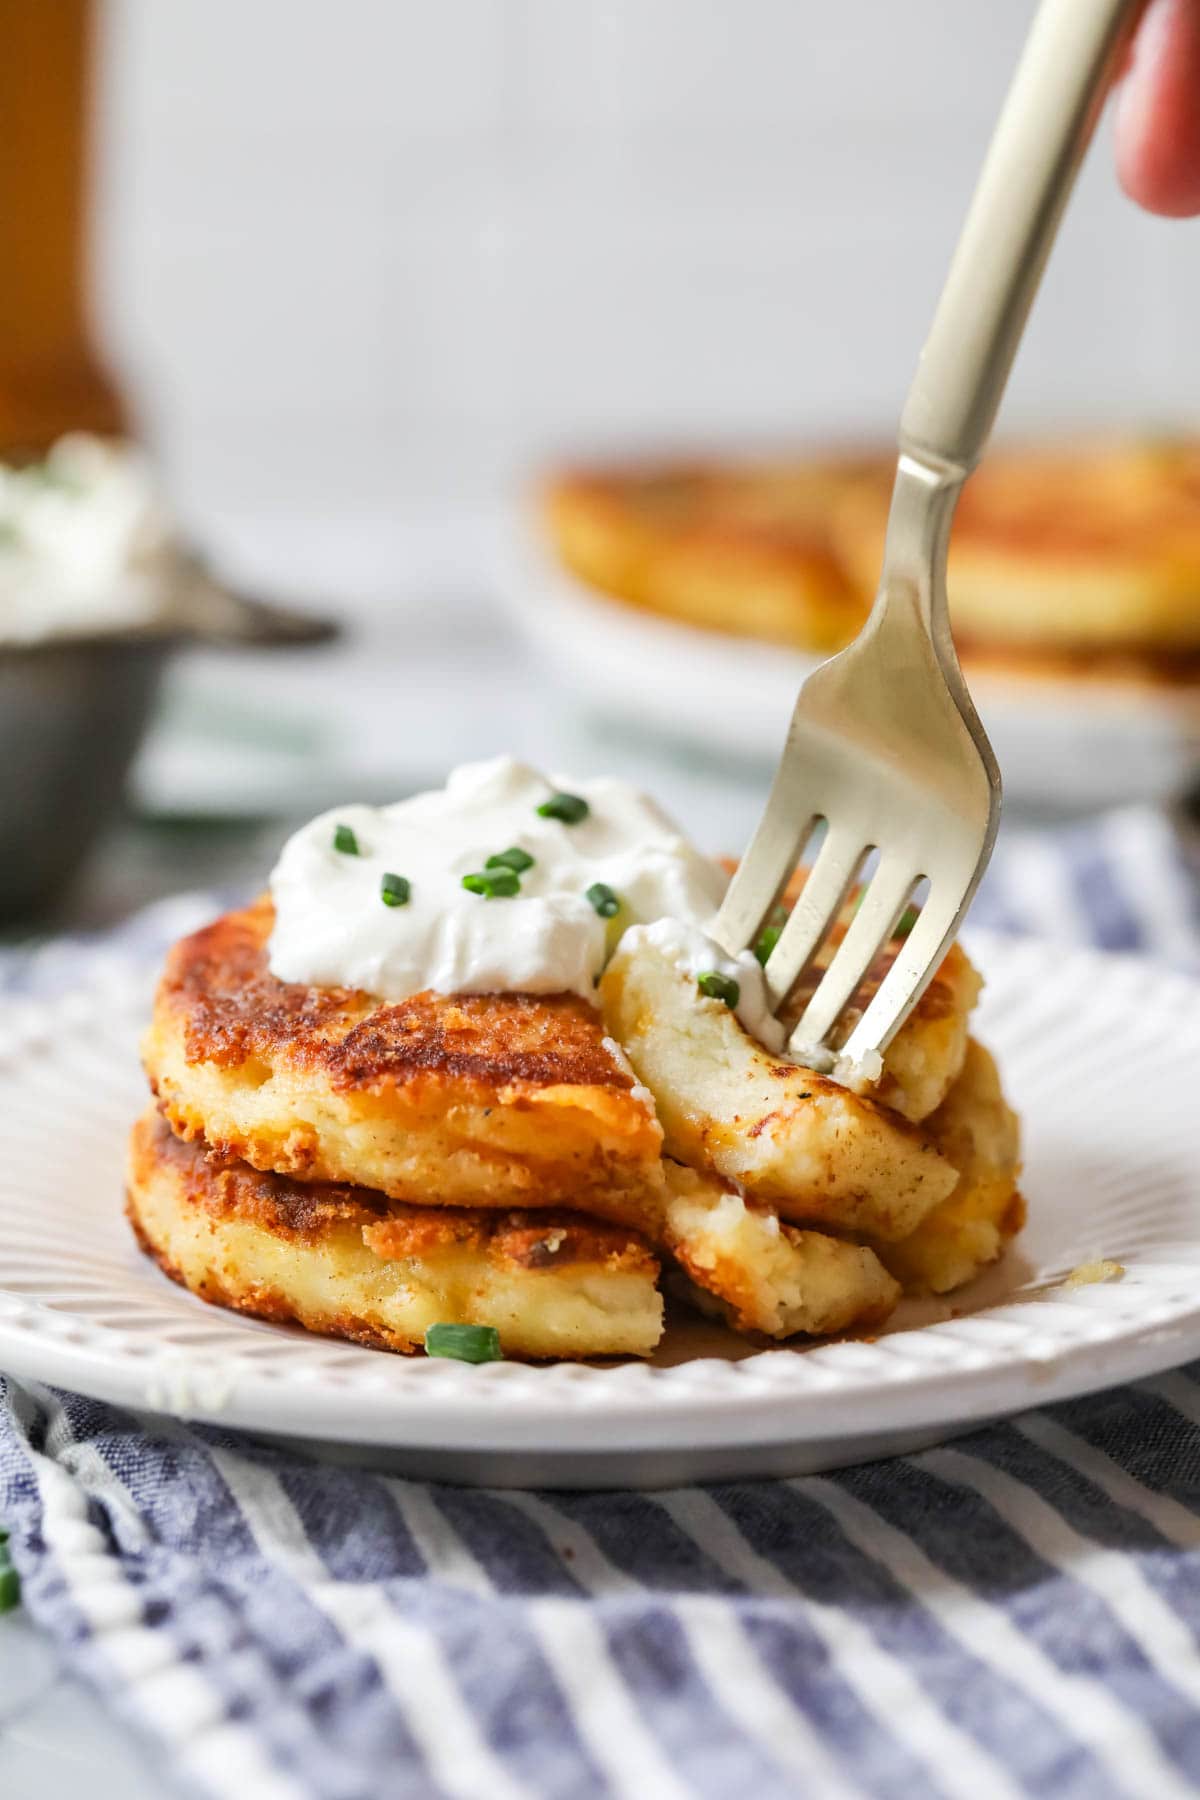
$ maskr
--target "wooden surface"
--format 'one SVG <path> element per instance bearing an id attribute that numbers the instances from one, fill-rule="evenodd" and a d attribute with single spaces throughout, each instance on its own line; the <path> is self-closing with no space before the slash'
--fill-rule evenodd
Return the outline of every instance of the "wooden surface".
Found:
<path id="1" fill-rule="evenodd" d="M 65 430 L 81 427 L 111 434 L 126 428 L 125 408 L 95 349 L 89 324 L 87 296 L 90 104 L 93 20 L 90 0 L 0 0 L 0 248 L 0 452 L 39 452 Z"/>

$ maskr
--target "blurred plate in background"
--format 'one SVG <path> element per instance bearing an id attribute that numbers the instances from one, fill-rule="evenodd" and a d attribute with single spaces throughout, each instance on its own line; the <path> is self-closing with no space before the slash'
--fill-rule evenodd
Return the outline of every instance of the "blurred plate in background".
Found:
<path id="1" fill-rule="evenodd" d="M 704 630 L 654 615 L 598 592 L 567 572 L 523 524 L 514 526 L 504 550 L 499 587 L 534 651 L 596 716 L 768 765 L 777 760 L 798 687 L 821 659 L 789 647 Z M 1200 686 L 1183 683 L 1169 687 L 1093 674 L 1083 677 L 968 670 L 970 684 L 1000 759 L 1008 799 L 1030 809 L 1077 810 L 1171 796 L 1183 787 L 1200 760 Z"/>

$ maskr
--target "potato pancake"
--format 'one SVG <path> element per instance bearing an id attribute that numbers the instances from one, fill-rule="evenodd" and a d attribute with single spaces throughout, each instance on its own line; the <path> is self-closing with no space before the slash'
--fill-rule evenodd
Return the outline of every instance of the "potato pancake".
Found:
<path id="1" fill-rule="evenodd" d="M 548 483 L 541 498 L 542 522 L 562 563 L 587 583 L 613 597 L 696 626 L 807 648 L 834 650 L 854 635 L 867 611 L 856 585 L 848 581 L 834 552 L 828 526 L 830 511 L 843 490 L 876 466 L 871 458 L 848 456 L 811 460 L 609 466 L 569 471 Z"/>
<path id="2" fill-rule="evenodd" d="M 1041 657 L 1058 676 L 1089 680 L 1134 672 L 1144 681 L 1163 679 L 1177 662 L 1194 681 L 1200 645 L 1200 442 L 1184 440 L 1143 441 L 1117 438 L 995 448 L 968 482 L 955 516 L 948 575 L 951 612 L 965 664 L 984 672 L 1036 673 Z M 827 654 L 849 642 L 863 622 L 878 582 L 895 459 L 891 454 L 848 456 L 835 451 L 766 459 L 636 462 L 565 472 L 547 483 L 540 506 L 543 529 L 563 565 L 610 596 L 695 626 Z"/>
<path id="3" fill-rule="evenodd" d="M 662 1192 L 661 1132 L 652 1107 L 622 1059 L 613 1056 L 599 1012 L 577 996 L 419 994 L 392 1005 L 358 991 L 283 983 L 270 974 L 267 948 L 274 914 L 266 898 L 181 940 L 169 955 L 142 1050 L 151 1085 L 173 1130 L 262 1169 L 309 1180 L 353 1183 L 413 1203 L 501 1208 L 578 1205 L 637 1226 L 648 1200 Z"/>
<path id="4" fill-rule="evenodd" d="M 276 1322 L 296 1322 L 313 1331 L 408 1354 L 421 1349 L 426 1328 L 437 1323 L 481 1323 L 496 1327 L 506 1356 L 565 1358 L 650 1353 L 662 1333 L 662 1301 L 657 1289 L 658 1260 L 642 1237 L 621 1227 L 560 1211 L 509 1211 L 412 1208 L 363 1189 L 333 1184 L 305 1184 L 253 1170 L 245 1163 L 178 1140 L 153 1108 L 134 1127 L 129 1150 L 127 1213 L 140 1243 L 169 1276 L 205 1300 Z"/>
<path id="5" fill-rule="evenodd" d="M 994 449 L 967 483 L 955 517 L 949 557 L 948 584 L 952 619 L 968 666 L 993 650 L 1080 652 L 1119 658 L 1132 653 L 1194 655 L 1200 648 L 1200 444 L 1185 442 L 1100 441 Z M 870 587 L 878 580 L 890 485 L 875 476 L 850 487 L 837 499 L 830 528 L 850 579 Z"/>
<path id="6" fill-rule="evenodd" d="M 910 1236 L 899 1243 L 881 1242 L 876 1246 L 883 1262 L 909 1292 L 945 1293 L 964 1284 L 997 1258 L 1025 1222 L 1025 1205 L 1016 1187 L 1021 1163 L 1018 1119 L 1004 1099 L 995 1062 L 983 1045 L 971 1040 L 961 1076 L 927 1126 L 932 1137 L 960 1175 L 953 1193 L 930 1212 Z"/>
<path id="7" fill-rule="evenodd" d="M 958 1175 L 925 1131 L 874 1101 L 767 1051 L 748 1035 L 729 1007 L 698 992 L 695 981 L 662 950 L 644 940 L 631 949 L 628 936 L 607 968 L 600 987 L 606 1016 L 637 1074 L 655 1097 L 668 1156 L 737 1184 L 754 1200 L 771 1204 L 788 1220 L 887 1241 L 905 1237 L 954 1189 Z"/>

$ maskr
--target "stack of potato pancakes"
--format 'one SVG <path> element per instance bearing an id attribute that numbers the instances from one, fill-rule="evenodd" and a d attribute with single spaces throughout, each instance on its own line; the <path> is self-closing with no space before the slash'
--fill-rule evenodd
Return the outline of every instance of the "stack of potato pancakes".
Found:
<path id="1" fill-rule="evenodd" d="M 746 1034 L 732 1011 L 652 944 L 616 948 L 592 1004 L 576 996 L 421 994 L 390 1004 L 358 991 L 283 983 L 268 970 L 272 907 L 266 898 L 182 940 L 169 955 L 143 1052 L 156 1102 L 133 1129 L 127 1211 L 141 1245 L 174 1278 L 208 1301 L 388 1349 L 413 1352 L 437 1323 L 494 1326 L 505 1354 L 541 1358 L 651 1353 L 664 1330 L 660 1281 L 743 1333 L 773 1339 L 877 1327 L 905 1291 L 942 1293 L 967 1281 L 1021 1228 L 1017 1128 L 988 1053 L 968 1035 L 980 978 L 955 946 L 886 1056 L 879 1080 L 855 1090 L 770 1054 Z"/>

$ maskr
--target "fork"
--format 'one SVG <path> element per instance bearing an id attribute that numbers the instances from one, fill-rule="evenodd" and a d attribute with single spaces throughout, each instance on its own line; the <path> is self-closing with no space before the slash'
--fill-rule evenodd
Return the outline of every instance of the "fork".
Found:
<path id="1" fill-rule="evenodd" d="M 729 889 L 713 930 L 719 945 L 732 955 L 757 942 L 813 833 L 823 823 L 825 836 L 797 902 L 764 966 L 771 1009 L 778 1013 L 821 949 L 871 854 L 878 854 L 856 912 L 789 1036 L 789 1054 L 817 1068 L 833 1066 L 829 1037 L 919 888 L 926 896 L 890 967 L 838 1054 L 861 1066 L 882 1053 L 922 995 L 960 924 L 990 857 L 999 822 L 1002 788 L 997 762 L 963 680 L 950 629 L 945 576 L 951 521 L 962 484 L 982 454 L 1056 230 L 1106 93 L 1138 0 L 1042 0 L 998 122 L 901 418 L 898 459 L 877 599 L 863 629 L 851 645 L 812 673 L 801 688 L 765 812 Z"/>

